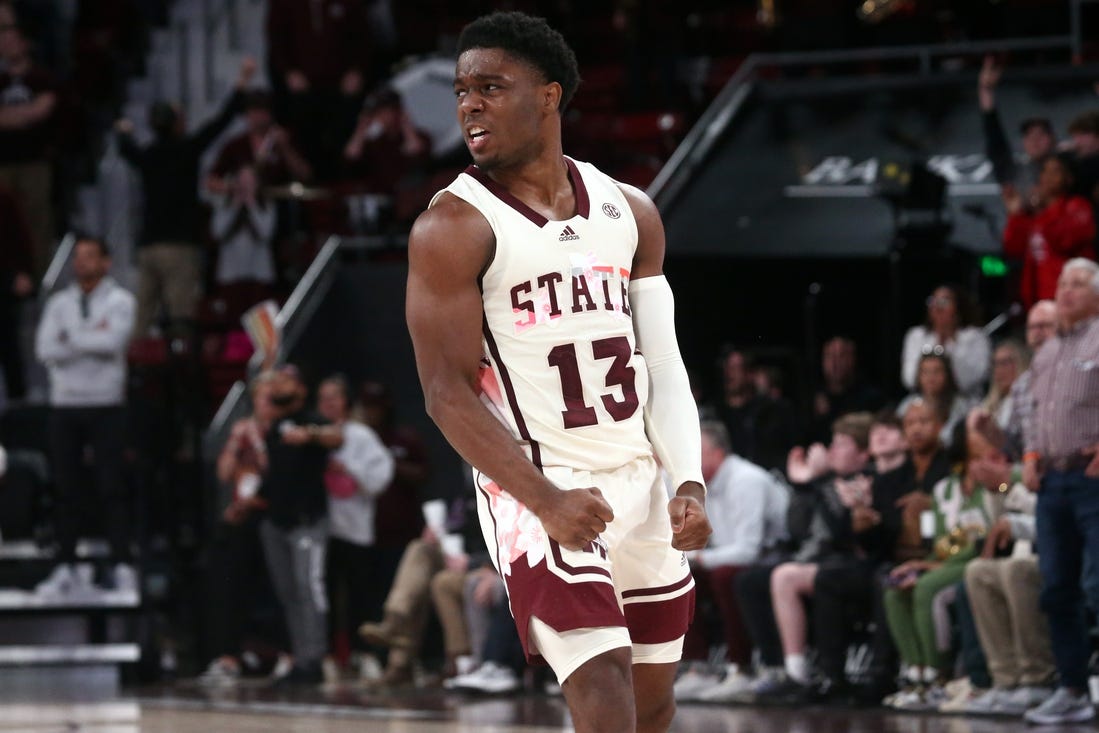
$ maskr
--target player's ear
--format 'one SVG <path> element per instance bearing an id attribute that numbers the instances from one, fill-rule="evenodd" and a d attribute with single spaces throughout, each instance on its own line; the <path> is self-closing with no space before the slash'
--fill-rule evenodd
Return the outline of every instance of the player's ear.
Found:
<path id="1" fill-rule="evenodd" d="M 560 107 L 562 96 L 562 86 L 557 82 L 550 82 L 544 86 L 544 106 L 547 111 L 556 113 L 560 111 Z"/>

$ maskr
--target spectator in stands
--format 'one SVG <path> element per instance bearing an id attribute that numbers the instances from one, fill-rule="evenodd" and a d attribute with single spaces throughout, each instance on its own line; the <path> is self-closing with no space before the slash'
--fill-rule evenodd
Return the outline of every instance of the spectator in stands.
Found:
<path id="1" fill-rule="evenodd" d="M 763 668 L 749 687 L 750 692 L 758 698 L 780 697 L 791 692 L 790 681 L 803 682 L 808 680 L 808 668 L 805 655 L 794 652 L 785 655 L 777 621 L 781 614 L 796 614 L 803 617 L 799 600 L 797 608 L 779 608 L 773 603 L 772 582 L 777 568 L 788 562 L 807 564 L 815 563 L 833 554 L 833 536 L 827 522 L 817 516 L 822 503 L 830 502 L 843 483 L 854 479 L 865 472 L 867 466 L 869 433 L 872 421 L 870 414 L 856 413 L 839 418 L 833 427 L 833 438 L 828 451 L 827 472 L 805 484 L 795 482 L 787 520 L 789 533 L 796 547 L 778 562 L 761 563 L 740 573 L 736 579 L 737 593 L 742 615 L 749 630 L 753 645 L 760 651 Z"/>
<path id="2" fill-rule="evenodd" d="M 35 279 L 41 278 L 48 266 L 53 251 L 53 182 L 51 158 L 54 146 L 54 133 L 58 100 L 57 83 L 50 72 L 35 64 L 30 54 L 29 42 L 21 29 L 13 25 L 0 27 L 0 61 L 4 62 L 0 75 L 0 182 L 12 190 L 19 202 L 29 225 L 32 241 L 32 273 Z"/>
<path id="3" fill-rule="evenodd" d="M 286 120 L 298 138 L 303 141 L 307 156 L 321 181 L 329 179 L 339 159 L 339 151 L 354 124 L 355 114 L 367 86 L 375 74 L 371 66 L 370 26 L 364 0 L 314 0 L 306 4 L 295 0 L 271 0 L 266 24 L 268 59 L 272 81 L 279 99 L 279 117 Z"/>
<path id="4" fill-rule="evenodd" d="M 848 507 L 849 525 L 843 525 L 843 533 L 849 532 L 860 551 L 847 555 L 834 557 L 817 568 L 812 588 L 811 627 L 817 654 L 816 665 L 820 685 L 803 688 L 803 696 L 820 699 L 833 699 L 846 695 L 848 686 L 845 671 L 847 649 L 854 635 L 856 620 L 866 621 L 874 619 L 873 612 L 880 603 L 875 603 L 875 577 L 893 555 L 901 524 L 901 511 L 897 501 L 911 489 L 911 464 L 908 460 L 906 443 L 901 422 L 890 410 L 876 416 L 870 429 L 869 450 L 874 466 L 874 475 L 868 493 L 870 505 Z M 852 618 L 850 612 L 854 607 L 864 618 Z"/>
<path id="5" fill-rule="evenodd" d="M 3 371 L 7 400 L 21 400 L 25 395 L 26 389 L 19 329 L 20 304 L 33 293 L 35 285 L 31 275 L 33 271 L 31 241 L 23 213 L 18 201 L 6 186 L 0 185 L 0 243 L 0 302 L 0 367 Z"/>
<path id="6" fill-rule="evenodd" d="M 445 686 L 450 689 L 492 694 L 503 694 L 518 690 L 522 685 L 522 673 L 525 667 L 524 651 L 505 596 L 502 602 L 494 603 L 490 609 L 490 617 L 484 646 L 480 654 L 483 661 L 476 669 L 445 681 Z"/>
<path id="7" fill-rule="evenodd" d="M 982 483 L 991 486 L 1014 483 L 1011 471 L 1022 472 L 1023 426 L 1030 413 L 1032 402 L 1029 396 L 1031 373 L 1027 368 L 1012 384 L 1010 392 L 1011 410 L 1006 424 L 1001 424 L 984 408 L 976 408 L 969 416 L 973 428 L 983 433 L 989 441 L 1002 452 L 1001 461 L 979 461 L 971 467 Z M 1043 344 L 1056 333 L 1057 323 L 1056 305 L 1053 301 L 1043 300 L 1033 305 L 1028 313 L 1026 327 L 1026 344 L 1031 355 L 1036 354 Z"/>
<path id="8" fill-rule="evenodd" d="M 722 358 L 723 381 L 723 398 L 717 408 L 718 417 L 725 425 L 729 433 L 731 445 L 736 446 L 739 456 L 768 470 L 783 467 L 788 452 L 795 442 L 795 421 L 792 407 L 786 401 L 778 401 L 758 393 L 752 375 L 753 357 L 744 350 L 728 348 Z"/>
<path id="9" fill-rule="evenodd" d="M 1025 715 L 1029 722 L 1044 724 L 1081 722 L 1095 717 L 1087 686 L 1090 646 L 1084 621 L 1081 573 L 1086 566 L 1091 576 L 1099 565 L 1099 448 L 1099 415 L 1094 398 L 1099 389 L 1099 265 L 1079 257 L 1068 261 L 1060 274 L 1056 296 L 1059 332 L 1042 346 L 1031 365 L 1032 412 L 1024 427 L 1023 481 L 1031 491 L 1039 491 L 1036 510 L 1037 540 L 1042 581 L 1041 606 L 1049 618 L 1053 653 L 1060 685 L 1052 697 Z M 1084 579 L 1084 586 L 1094 583 L 1094 577 Z"/>
<path id="10" fill-rule="evenodd" d="M 902 401 L 898 407 L 897 414 L 903 416 L 912 402 L 919 399 L 932 402 L 947 410 L 940 436 L 943 446 L 950 447 L 955 426 L 965 418 L 972 404 L 959 390 L 954 377 L 955 371 L 952 367 L 952 360 L 940 345 L 930 347 L 918 360 L 918 373 L 916 390 Z"/>
<path id="11" fill-rule="evenodd" d="M 364 652 L 356 632 L 360 625 L 380 614 L 385 590 L 375 552 L 375 499 L 388 486 L 394 473 L 394 459 L 373 430 L 350 417 L 349 384 L 341 375 L 323 380 L 318 389 L 318 412 L 343 432 L 343 445 L 330 456 L 325 481 L 328 492 L 329 541 L 327 575 L 331 628 L 335 634 L 347 637 L 354 649 Z"/>
<path id="12" fill-rule="evenodd" d="M 217 245 L 217 265 L 215 279 L 219 286 L 251 287 L 256 291 L 252 302 L 262 301 L 262 294 L 272 286 L 276 279 L 275 265 L 271 247 L 276 228 L 276 208 L 273 202 L 264 195 L 256 170 L 251 164 L 245 164 L 235 171 L 231 188 L 215 202 L 211 219 L 210 228 Z"/>
<path id="13" fill-rule="evenodd" d="M 243 96 L 243 104 L 246 130 L 227 141 L 221 149 L 206 181 L 207 190 L 215 194 L 224 195 L 233 193 L 238 183 L 237 176 L 243 168 L 248 167 L 253 171 L 260 187 L 286 184 L 291 181 L 308 182 L 312 177 L 312 170 L 308 162 L 297 149 L 288 131 L 274 122 L 271 96 L 267 91 L 255 90 Z"/>
<path id="14" fill-rule="evenodd" d="M 138 247 L 138 314 L 135 335 L 141 337 L 148 335 L 160 305 L 164 306 L 171 337 L 189 335 L 202 289 L 202 243 L 200 206 L 197 196 L 200 157 L 212 141 L 232 122 L 241 99 L 241 93 L 256 71 L 255 61 L 247 58 L 241 66 L 233 96 L 225 103 L 216 117 L 191 134 L 187 134 L 182 112 L 168 102 L 156 102 L 150 107 L 149 119 L 155 138 L 150 145 L 140 148 L 133 138 L 133 124 L 124 118 L 117 122 L 119 152 L 141 175 L 144 195 L 141 238 Z"/>
<path id="15" fill-rule="evenodd" d="M 1094 215 L 1099 219 L 1099 111 L 1092 110 L 1081 114 L 1070 122 L 1068 129 L 1071 140 L 1071 150 L 1076 162 L 1075 193 L 1087 199 L 1091 203 Z"/>
<path id="16" fill-rule="evenodd" d="M 885 397 L 878 388 L 866 382 L 859 372 L 856 345 L 853 339 L 843 336 L 836 336 L 825 342 L 821 354 L 821 373 L 823 383 L 813 398 L 809 440 L 826 444 L 831 438 L 831 426 L 840 416 L 853 412 L 875 412 L 885 405 Z"/>
<path id="17" fill-rule="evenodd" d="M 131 563 L 131 533 L 130 500 L 124 472 L 125 412 L 127 377 L 126 354 L 134 323 L 134 297 L 108 276 L 112 260 L 105 242 L 87 237 L 77 240 L 72 259 L 75 283 L 50 297 L 36 331 L 36 355 L 49 371 L 50 385 L 52 465 L 56 490 L 55 529 L 59 544 L 58 567 L 36 589 L 43 595 L 63 595 L 87 590 L 90 578 L 85 568 L 75 568 L 78 533 L 87 504 L 85 497 L 89 487 L 84 472 L 86 450 L 90 447 L 94 455 L 95 484 L 114 563 L 106 586 L 131 591 L 137 590 L 136 574 Z"/>
<path id="18" fill-rule="evenodd" d="M 483 654 L 494 610 L 499 605 L 507 605 L 505 586 L 495 569 L 482 540 L 477 549 L 466 547 L 464 554 L 446 558 L 446 568 L 434 576 L 431 582 L 431 594 L 434 608 L 443 630 L 446 662 L 443 672 L 445 686 L 450 687 L 449 679 L 472 672 L 484 663 Z"/>
<path id="19" fill-rule="evenodd" d="M 199 679 L 204 684 L 220 685 L 230 683 L 240 678 L 244 670 L 242 649 L 249 612 L 267 574 L 258 533 L 259 513 L 267 504 L 257 495 L 268 465 L 265 437 L 277 415 L 271 397 L 276 376 L 273 371 L 265 371 L 256 376 L 250 384 L 252 414 L 235 422 L 217 460 L 216 469 L 218 481 L 231 488 L 231 498 L 205 549 L 205 576 L 204 608 L 206 655 L 211 661 Z"/>
<path id="20" fill-rule="evenodd" d="M 1023 264 L 1019 288 L 1019 298 L 1028 308 L 1039 300 L 1052 298 L 1056 292 L 1059 275 L 1065 262 L 1074 257 L 1095 258 L 1096 225 L 1092 205 L 1081 196 L 1073 195 L 1076 163 L 1070 155 L 1062 153 L 1048 158 L 1043 164 L 1037 188 L 1036 205 L 1029 208 L 1018 193 L 1005 193 L 1004 200 L 1009 216 L 1004 232 L 1004 252 L 1009 257 L 1022 260 Z"/>
<path id="21" fill-rule="evenodd" d="M 846 563 L 867 551 L 856 536 L 855 515 L 868 524 L 874 515 L 870 476 L 864 472 L 873 418 L 870 413 L 851 413 L 836 421 L 829 459 L 830 478 L 815 485 L 816 499 L 809 522 L 809 534 L 793 558 L 776 567 L 770 578 L 771 601 L 782 646 L 787 684 L 764 692 L 763 697 L 780 697 L 792 694 L 798 697 L 812 696 L 816 692 L 810 689 L 811 672 L 807 658 L 809 626 L 805 602 L 812 594 L 816 575 L 820 567 Z"/>
<path id="22" fill-rule="evenodd" d="M 966 567 L 965 586 L 976 627 L 992 678 L 992 687 L 967 705 L 964 711 L 971 714 L 1019 715 L 1049 699 L 1055 669 L 1052 656 L 1048 622 L 1039 608 L 1040 577 L 1037 558 L 1031 549 L 1036 535 L 1034 513 L 1037 498 L 1019 482 L 1011 485 L 1004 504 L 1008 512 L 996 521 L 985 540 L 980 558 L 975 559 Z M 999 557 L 1014 543 L 1010 557 Z"/>
<path id="23" fill-rule="evenodd" d="M 354 130 L 344 146 L 341 173 L 353 194 L 349 200 L 354 230 L 372 232 L 379 228 L 382 207 L 394 207 L 393 199 L 399 191 L 409 188 L 415 174 L 422 172 L 431 155 L 431 140 L 428 135 L 414 126 L 402 103 L 400 95 L 391 88 L 383 87 L 366 98 Z"/>
<path id="24" fill-rule="evenodd" d="M 322 662 L 327 650 L 327 600 L 323 575 L 328 537 L 328 510 L 325 477 L 330 451 L 341 448 L 344 441 L 342 429 L 306 407 L 307 389 L 298 369 L 290 364 L 277 368 L 271 396 L 276 412 L 265 438 L 268 470 L 261 482 L 258 495 L 266 505 L 264 518 L 260 526 L 260 534 L 269 573 L 284 614 L 294 657 L 294 667 L 283 680 L 289 684 L 317 684 L 323 680 Z"/>
<path id="25" fill-rule="evenodd" d="M 716 523 L 707 548 L 687 554 L 696 584 L 696 618 L 685 639 L 683 658 L 695 663 L 675 684 L 676 699 L 724 700 L 728 695 L 746 689 L 751 666 L 752 648 L 735 595 L 734 582 L 739 573 L 752 564 L 770 561 L 770 556 L 787 539 L 786 518 L 790 497 L 788 488 L 768 472 L 734 454 L 724 425 L 716 420 L 701 423 L 702 447 L 702 471 L 708 487 L 707 504 Z M 712 640 L 703 610 L 712 611 L 725 643 L 726 664 L 722 674 L 713 674 L 697 662 L 706 662 Z"/>
<path id="26" fill-rule="evenodd" d="M 395 462 L 394 478 L 385 491 L 376 500 L 376 519 L 378 562 L 383 571 L 384 587 L 389 587 L 408 544 L 420 537 L 424 527 L 422 505 L 428 498 L 421 494 L 431 472 L 423 438 L 413 426 L 398 422 L 392 396 L 388 388 L 379 381 L 366 381 L 360 391 L 362 422 L 374 430 L 393 455 Z"/>
<path id="27" fill-rule="evenodd" d="M 990 496 L 966 469 L 966 463 L 994 449 L 979 433 L 970 433 L 963 422 L 957 426 L 952 454 L 959 461 L 961 468 L 935 485 L 931 509 L 934 513 L 934 529 L 931 553 L 923 558 L 909 560 L 895 567 L 889 574 L 889 587 L 885 592 L 885 607 L 888 625 L 905 667 L 905 676 L 910 686 L 885 701 L 888 706 L 904 709 L 937 708 L 947 697 L 941 686 L 951 677 L 950 661 L 943 649 L 942 638 L 936 627 L 934 606 L 938 594 L 963 580 L 966 564 L 978 554 L 977 539 L 985 535 L 998 514 Z"/>
<path id="28" fill-rule="evenodd" d="M 996 106 L 995 93 L 1003 70 L 992 55 L 986 55 L 978 79 L 978 97 L 982 118 L 986 154 L 993 167 L 993 173 L 998 184 L 1006 191 L 1016 192 L 1024 201 L 1033 204 L 1044 159 L 1054 153 L 1056 140 L 1052 124 L 1047 118 L 1032 117 L 1023 121 L 1020 126 L 1022 149 L 1022 158 L 1018 159 L 1007 139 Z"/>
<path id="29" fill-rule="evenodd" d="M 1014 410 L 1013 385 L 1020 375 L 1029 368 L 1030 354 L 1024 345 L 1017 341 L 1010 339 L 999 344 L 994 350 L 992 360 L 992 375 L 989 393 L 979 407 L 988 413 L 995 421 L 1000 429 L 1004 429 L 1010 424 Z"/>
<path id="30" fill-rule="evenodd" d="M 413 666 L 419 655 L 431 606 L 431 585 L 434 577 L 448 568 L 469 564 L 464 548 L 466 538 L 481 532 L 472 491 L 447 505 L 442 499 L 431 502 L 442 511 L 432 512 L 430 507 L 424 506 L 429 519 L 420 538 L 411 542 L 405 551 L 384 604 L 384 612 L 381 622 L 363 624 L 358 631 L 368 643 L 390 649 L 386 669 L 378 684 L 382 686 L 403 686 L 413 682 Z"/>
<path id="31" fill-rule="evenodd" d="M 967 397 L 979 398 L 989 373 L 991 346 L 988 336 L 975 323 L 976 318 L 969 295 L 956 286 L 944 285 L 935 289 L 927 300 L 927 318 L 923 324 L 911 327 L 906 334 L 903 347 L 901 381 L 907 389 L 916 391 L 918 366 L 923 355 L 936 352 L 949 355 L 952 365 L 953 380 L 961 394 Z"/>

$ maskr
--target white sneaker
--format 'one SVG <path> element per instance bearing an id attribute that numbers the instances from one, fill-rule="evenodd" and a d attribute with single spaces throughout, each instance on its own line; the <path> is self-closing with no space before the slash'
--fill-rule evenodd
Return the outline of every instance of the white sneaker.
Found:
<path id="1" fill-rule="evenodd" d="M 1051 688 L 1035 686 L 1020 686 L 1001 699 L 999 707 L 996 712 L 1006 715 L 1021 715 L 1030 709 L 1040 705 L 1050 698 L 1053 693 Z"/>
<path id="2" fill-rule="evenodd" d="M 724 678 L 719 682 L 698 692 L 695 699 L 706 702 L 733 702 L 750 692 L 753 681 L 753 678 L 741 673 L 737 664 L 728 664 Z"/>
<path id="3" fill-rule="evenodd" d="M 1003 713 L 1002 706 L 1013 693 L 1009 690 L 993 687 L 970 700 L 960 711 L 973 715 L 996 715 Z"/>
<path id="4" fill-rule="evenodd" d="M 451 683 L 445 686 L 449 689 L 469 690 L 495 694 L 500 694 L 515 691 L 520 687 L 520 681 L 514 670 L 487 660 L 479 667 L 469 674 L 456 676 L 446 681 Z"/>
<path id="5" fill-rule="evenodd" d="M 1043 703 L 1025 713 L 1024 718 L 1027 722 L 1044 725 L 1064 723 L 1073 723 L 1091 720 L 1096 715 L 1088 694 L 1075 695 L 1066 688 L 1058 687 L 1056 691 Z"/>
<path id="6" fill-rule="evenodd" d="M 198 683 L 205 686 L 218 687 L 225 687 L 233 685 L 239 680 L 241 673 L 240 668 L 227 662 L 223 658 L 219 658 L 212 661 L 205 671 L 196 679 Z"/>
<path id="7" fill-rule="evenodd" d="M 294 667 L 293 660 L 291 656 L 285 653 L 280 653 L 277 658 L 275 665 L 269 676 L 272 681 L 280 680 L 290 674 Z"/>
<path id="8" fill-rule="evenodd" d="M 706 668 L 692 666 L 685 671 L 675 682 L 673 686 L 673 693 L 676 701 L 688 701 L 699 700 L 698 696 L 701 692 L 714 686 L 721 681 L 719 676 Z"/>
<path id="9" fill-rule="evenodd" d="M 60 598 L 70 596 L 82 584 L 73 565 L 68 563 L 61 563 L 55 567 L 48 577 L 39 583 L 35 589 L 36 595 L 46 598 Z"/>

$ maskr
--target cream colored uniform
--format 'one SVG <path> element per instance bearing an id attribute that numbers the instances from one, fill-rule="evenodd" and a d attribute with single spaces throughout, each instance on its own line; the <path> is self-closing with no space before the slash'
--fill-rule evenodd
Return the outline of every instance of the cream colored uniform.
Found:
<path id="1" fill-rule="evenodd" d="M 529 658 L 544 656 L 562 681 L 582 662 L 608 649 L 633 644 L 635 661 L 675 661 L 679 650 L 666 647 L 684 635 L 693 609 L 693 582 L 683 553 L 672 549 L 667 503 L 643 420 L 650 380 L 644 359 L 637 349 L 627 290 L 639 235 L 632 211 L 617 183 L 591 165 L 566 158 L 577 201 L 577 215 L 565 221 L 548 221 L 472 165 L 445 190 L 478 208 L 495 233 L 495 252 L 481 282 L 485 318 L 481 378 L 482 399 L 547 477 L 562 489 L 598 487 L 616 514 L 605 532 L 584 551 L 568 551 L 546 535 L 538 519 L 503 487 L 475 469 L 482 529 L 498 570 L 506 581 L 511 608 Z M 579 645 L 562 641 L 584 634 Z"/>

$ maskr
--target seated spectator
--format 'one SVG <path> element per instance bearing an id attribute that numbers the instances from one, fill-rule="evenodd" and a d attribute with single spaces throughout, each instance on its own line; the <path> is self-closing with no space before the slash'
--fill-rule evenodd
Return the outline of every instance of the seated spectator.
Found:
<path id="1" fill-rule="evenodd" d="M 266 35 L 270 76 L 278 98 L 278 117 L 286 121 L 305 148 L 305 153 L 320 181 L 330 180 L 337 165 L 341 148 L 354 124 L 355 112 L 373 75 L 371 64 L 370 26 L 364 0 L 316 0 L 307 4 L 296 0 L 272 0 L 268 8 Z"/>
<path id="2" fill-rule="evenodd" d="M 717 414 L 728 430 L 731 444 L 737 447 L 738 455 L 768 470 L 783 468 L 789 449 L 794 445 L 796 428 L 793 408 L 785 401 L 781 401 L 759 394 L 752 376 L 753 358 L 748 352 L 736 349 L 727 349 L 722 360 L 722 399 L 717 406 Z"/>
<path id="3" fill-rule="evenodd" d="M 450 687 L 450 679 L 474 671 L 485 661 L 483 654 L 493 615 L 493 609 L 500 604 L 506 605 L 506 591 L 502 580 L 497 573 L 481 540 L 476 550 L 465 546 L 463 554 L 446 556 L 446 568 L 435 575 L 431 582 L 431 595 L 434 609 L 443 631 L 446 660 L 443 671 L 444 687 Z"/>
<path id="4" fill-rule="evenodd" d="M 734 581 L 738 574 L 751 564 L 763 562 L 787 539 L 786 518 L 789 502 L 789 489 L 769 473 L 732 453 L 727 431 L 719 421 L 706 421 L 701 424 L 702 444 L 702 471 L 708 487 L 707 504 L 713 531 L 707 548 L 687 554 L 696 583 L 696 617 L 685 638 L 683 658 L 689 663 L 706 661 L 712 641 L 704 612 L 712 610 L 723 636 L 727 664 L 723 676 L 702 670 L 682 676 L 675 687 L 677 699 L 722 699 L 726 694 L 744 689 L 751 666 L 752 649 L 734 592 Z"/>
<path id="5" fill-rule="evenodd" d="M 172 337 L 190 335 L 202 291 L 201 209 L 198 197 L 199 163 L 204 150 L 233 121 L 245 87 L 255 72 L 255 60 L 247 59 L 241 64 L 234 95 L 225 102 L 216 117 L 188 136 L 181 110 L 164 101 L 154 103 L 149 109 L 149 122 L 156 139 L 146 147 L 139 147 L 132 135 L 133 124 L 123 118 L 116 123 L 120 155 L 139 172 L 143 187 L 142 233 L 137 248 L 138 274 L 138 312 L 135 333 L 137 337 L 147 337 L 162 304 Z"/>
<path id="6" fill-rule="evenodd" d="M 262 192 L 255 169 L 250 165 L 244 165 L 235 172 L 232 184 L 226 195 L 215 202 L 211 220 L 211 233 L 217 244 L 217 263 L 215 279 L 219 286 L 271 286 L 276 280 L 275 266 L 271 246 L 276 227 L 276 207 Z"/>
<path id="7" fill-rule="evenodd" d="M 446 680 L 445 686 L 450 689 L 492 694 L 503 694 L 518 690 L 522 685 L 522 673 L 526 666 L 523 648 L 505 595 L 502 591 L 498 596 L 501 600 L 490 607 L 489 623 L 484 644 L 480 654 L 483 661 L 472 671 Z"/>
<path id="8" fill-rule="evenodd" d="M 1004 232 L 1004 251 L 1007 256 L 1023 262 L 1018 297 L 1027 308 L 1039 300 L 1053 298 L 1062 266 L 1073 257 L 1095 258 L 1096 224 L 1092 205 L 1084 198 L 1073 194 L 1076 176 L 1074 159 L 1065 153 L 1049 157 L 1043 165 L 1038 184 L 1036 206 L 1031 210 L 1018 193 L 1005 195 L 1005 203 L 1009 216 Z"/>
<path id="9" fill-rule="evenodd" d="M 127 349 L 134 326 L 134 297 L 109 276 L 112 260 L 107 245 L 101 240 L 80 237 L 75 245 L 72 263 L 75 283 L 50 297 L 38 326 L 35 342 L 36 355 L 49 371 L 51 416 L 50 423 L 52 466 L 56 489 L 55 530 L 59 546 L 57 567 L 36 589 L 43 596 L 70 596 L 88 591 L 91 585 L 91 567 L 77 567 L 76 545 L 85 514 L 85 495 L 90 489 L 84 473 L 87 450 L 94 455 L 94 483 L 114 565 L 104 586 L 118 590 L 137 591 L 137 577 L 131 558 L 132 529 L 131 502 L 124 470 Z"/>
<path id="10" fill-rule="evenodd" d="M 335 376 L 322 381 L 318 389 L 318 412 L 333 425 L 341 429 L 344 444 L 330 456 L 325 478 L 328 495 L 329 544 L 326 581 L 328 592 L 331 636 L 347 637 L 354 651 L 361 654 L 367 651 L 356 632 L 360 625 L 380 613 L 385 589 L 375 551 L 375 501 L 377 496 L 388 487 L 394 472 L 393 457 L 372 429 L 350 418 L 349 384 L 343 377 Z"/>
<path id="11" fill-rule="evenodd" d="M 432 507 L 425 505 L 425 513 L 430 518 L 420 538 L 409 543 L 385 600 L 382 621 L 363 624 L 358 630 L 362 638 L 373 645 L 390 649 L 385 672 L 378 682 L 380 686 L 403 686 L 413 683 L 414 663 L 418 660 L 431 607 L 431 585 L 433 578 L 449 566 L 469 565 L 464 551 L 465 539 L 481 532 L 476 512 L 474 494 L 470 493 L 449 508 L 443 500 L 430 501 L 442 511 L 431 511 Z"/>
<path id="12" fill-rule="evenodd" d="M 266 92 L 255 89 L 242 97 L 246 128 L 244 132 L 226 142 L 219 152 L 216 160 L 206 180 L 206 189 L 215 194 L 227 194 L 233 191 L 238 173 L 247 166 L 252 170 L 260 187 L 285 184 L 291 181 L 308 182 L 312 176 L 311 166 L 298 151 L 286 129 L 274 123 L 271 96 Z"/>
<path id="13" fill-rule="evenodd" d="M 21 400 L 26 393 L 25 374 L 19 329 L 20 321 L 21 303 L 33 293 L 35 285 L 31 275 L 33 271 L 31 241 L 22 210 L 17 200 L 6 186 L 0 185 L 0 242 L 4 242 L 0 249 L 0 367 L 3 371 L 7 400 Z"/>
<path id="14" fill-rule="evenodd" d="M 976 627 L 992 678 L 992 688 L 966 705 L 965 712 L 970 714 L 1021 715 L 1050 697 L 1055 674 L 1048 624 L 1039 607 L 1040 575 L 1032 544 L 1036 537 L 1035 516 L 1036 496 L 1019 483 L 1013 483 L 1005 502 L 1006 514 L 998 519 L 987 536 L 980 556 L 966 566 L 965 584 Z M 1010 548 L 1011 556 L 1001 556 Z"/>
<path id="15" fill-rule="evenodd" d="M 1014 340 L 1005 340 L 994 349 L 992 363 L 993 367 L 989 393 L 979 406 L 993 418 L 1000 429 L 1006 429 L 1011 422 L 1014 411 L 1013 385 L 1018 378 L 1029 367 L 1030 353 L 1024 345 Z"/>
<path id="16" fill-rule="evenodd" d="M 4 62 L 0 75 L 0 183 L 10 188 L 22 208 L 30 231 L 32 246 L 32 277 L 37 281 L 44 275 L 53 253 L 53 178 L 51 161 L 55 145 L 58 98 L 58 85 L 50 72 L 36 64 L 31 57 L 29 42 L 21 29 L 14 25 L 5 25 L 0 30 L 0 61 Z"/>
<path id="17" fill-rule="evenodd" d="M 790 685 L 770 689 L 761 697 L 810 696 L 815 692 L 810 690 L 811 674 L 807 659 L 809 629 L 805 601 L 812 593 L 816 574 L 821 567 L 846 564 L 867 552 L 856 536 L 856 530 L 867 529 L 880 520 L 880 513 L 874 510 L 870 476 L 860 470 L 846 475 L 834 473 L 831 480 L 818 485 L 818 493 L 809 525 L 809 535 L 792 560 L 776 567 L 770 578 L 771 601 L 782 645 L 786 678 Z M 837 420 L 830 453 L 841 452 L 850 456 L 861 456 L 865 465 L 872 420 L 870 413 L 853 413 Z M 846 459 L 849 467 L 854 467 L 858 461 L 854 457 Z M 834 455 L 829 462 L 832 467 L 840 465 Z"/>
<path id="18" fill-rule="evenodd" d="M 989 373 L 991 347 L 989 339 L 980 328 L 974 325 L 975 318 L 968 294 L 956 287 L 944 285 L 937 288 L 927 299 L 927 318 L 924 324 L 914 326 L 908 330 L 903 344 L 901 381 L 908 390 L 917 391 L 917 376 L 921 357 L 929 353 L 950 356 L 953 380 L 962 396 L 978 398 Z"/>
<path id="19" fill-rule="evenodd" d="M 955 426 L 964 420 L 971 406 L 970 400 L 960 393 L 955 380 L 950 357 L 943 353 L 943 348 L 935 346 L 930 352 L 921 356 L 918 362 L 918 373 L 916 390 L 902 401 L 898 407 L 897 414 L 902 417 L 913 402 L 920 399 L 933 403 L 946 411 L 939 439 L 945 447 L 950 447 Z"/>
<path id="20" fill-rule="evenodd" d="M 993 450 L 980 434 L 967 432 L 964 421 L 957 428 L 952 455 L 961 460 L 960 469 L 935 485 L 931 509 L 934 513 L 934 531 L 932 535 L 932 552 L 924 558 L 909 560 L 895 567 L 889 574 L 889 587 L 885 592 L 885 608 L 889 629 L 905 666 L 905 677 L 910 686 L 884 702 L 893 707 L 910 709 L 937 706 L 946 699 L 942 686 L 952 676 L 948 651 L 937 629 L 933 607 L 937 595 L 963 579 L 966 564 L 978 554 L 977 540 L 986 534 L 998 514 L 991 497 L 967 470 L 967 463 Z"/>
<path id="21" fill-rule="evenodd" d="M 842 336 L 836 336 L 825 342 L 821 354 L 821 374 L 823 383 L 814 396 L 811 413 L 809 439 L 815 442 L 828 443 L 831 438 L 831 425 L 841 416 L 848 413 L 868 411 L 875 412 L 884 406 L 885 400 L 880 390 L 867 382 L 859 372 L 856 343 L 852 339 Z"/>
<path id="22" fill-rule="evenodd" d="M 267 579 L 258 532 L 258 513 L 251 511 L 266 506 L 257 494 L 268 464 L 265 437 L 276 414 L 271 395 L 276 375 L 272 372 L 262 372 L 251 381 L 252 414 L 235 422 L 217 460 L 216 469 L 218 480 L 232 489 L 231 500 L 214 528 L 203 557 L 205 571 L 204 646 L 205 656 L 211 660 L 199 679 L 200 683 L 220 686 L 237 681 L 246 670 L 244 647 L 249 612 Z"/>
<path id="23" fill-rule="evenodd" d="M 808 484 L 795 484 L 787 518 L 789 534 L 797 546 L 786 556 L 768 563 L 760 563 L 740 573 L 735 581 L 741 612 L 753 644 L 760 652 L 763 668 L 749 687 L 749 693 L 760 698 L 783 696 L 791 691 L 790 681 L 807 679 L 808 671 L 804 654 L 785 654 L 776 621 L 780 614 L 797 614 L 805 625 L 800 599 L 784 599 L 796 608 L 779 608 L 774 604 L 771 589 L 775 571 L 785 563 L 813 564 L 833 555 L 835 534 L 820 513 L 834 508 L 843 483 L 863 474 L 867 467 L 869 434 L 872 418 L 868 413 L 855 413 L 840 418 L 833 427 L 833 438 L 828 451 L 828 471 Z"/>

